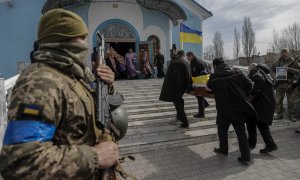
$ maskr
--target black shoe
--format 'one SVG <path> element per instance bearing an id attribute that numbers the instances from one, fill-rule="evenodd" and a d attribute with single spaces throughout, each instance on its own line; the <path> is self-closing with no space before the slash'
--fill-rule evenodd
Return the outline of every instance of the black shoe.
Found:
<path id="1" fill-rule="evenodd" d="M 255 149 L 255 147 L 251 146 L 249 146 L 249 150 L 251 151 Z"/>
<path id="2" fill-rule="evenodd" d="M 204 106 L 205 108 L 211 105 L 204 99 Z"/>
<path id="3" fill-rule="evenodd" d="M 282 115 L 278 115 L 274 117 L 274 121 L 275 120 L 283 119 L 283 116 Z"/>
<path id="4" fill-rule="evenodd" d="M 298 120 L 296 118 L 292 116 L 291 118 L 290 116 L 290 121 L 295 122 Z"/>
<path id="5" fill-rule="evenodd" d="M 295 134 L 296 133 L 300 134 L 300 130 L 295 130 Z"/>
<path id="6" fill-rule="evenodd" d="M 268 153 L 274 151 L 275 151 L 279 148 L 276 146 L 275 146 L 271 148 L 267 147 L 265 147 L 265 148 L 260 150 L 260 153 Z"/>
<path id="7" fill-rule="evenodd" d="M 205 116 L 201 114 L 197 113 L 199 114 L 194 115 L 195 118 L 204 118 Z"/>
<path id="8" fill-rule="evenodd" d="M 214 148 L 214 152 L 217 154 L 221 154 L 225 156 L 228 156 L 228 152 L 222 152 L 220 148 Z"/>
<path id="9" fill-rule="evenodd" d="M 180 126 L 180 128 L 189 128 L 189 124 L 184 124 L 183 122 Z"/>
<path id="10" fill-rule="evenodd" d="M 250 159 L 246 159 L 239 157 L 238 156 L 238 160 L 241 164 L 245 165 L 249 165 L 251 163 Z"/>

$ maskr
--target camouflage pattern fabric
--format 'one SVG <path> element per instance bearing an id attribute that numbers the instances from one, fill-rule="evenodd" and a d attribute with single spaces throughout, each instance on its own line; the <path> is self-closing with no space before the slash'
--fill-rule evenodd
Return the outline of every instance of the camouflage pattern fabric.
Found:
<path id="1" fill-rule="evenodd" d="M 22 119 L 22 115 L 18 114 L 20 103 L 33 104 L 39 105 L 43 107 L 38 120 L 53 124 L 57 127 L 53 140 L 42 143 L 37 141 L 25 143 L 9 145 L 4 145 L 0 158 L 0 169 L 2 176 L 6 179 L 93 179 L 97 179 L 98 165 L 98 158 L 92 147 L 96 141 L 91 111 L 94 102 L 83 102 L 81 97 L 77 95 L 72 84 L 64 79 L 69 77 L 42 63 L 37 62 L 29 66 L 21 75 L 16 83 L 12 93 L 11 102 L 8 112 L 8 116 L 9 120 L 15 120 Z M 82 94 L 83 98 L 88 99 L 88 91 L 85 89 Z M 70 79 L 84 89 L 84 85 L 75 79 Z"/>
<path id="2" fill-rule="evenodd" d="M 295 106 L 291 107 L 292 109 L 292 111 L 294 115 L 299 122 L 300 118 L 300 88 L 299 86 L 295 88 L 291 93 L 291 100 L 293 100 L 293 105 Z"/>
<path id="3" fill-rule="evenodd" d="M 276 111 L 279 116 L 283 116 L 283 100 L 285 95 L 286 95 L 288 104 L 288 110 L 289 116 L 294 116 L 295 111 L 294 108 L 294 99 L 292 98 L 291 97 L 294 91 L 292 92 L 289 90 L 291 83 L 299 78 L 300 72 L 300 64 L 292 58 L 290 56 L 289 58 L 285 60 L 281 58 L 273 64 L 272 68 L 274 73 L 276 71 L 276 67 L 288 67 L 287 81 L 277 81 L 276 96 Z"/>

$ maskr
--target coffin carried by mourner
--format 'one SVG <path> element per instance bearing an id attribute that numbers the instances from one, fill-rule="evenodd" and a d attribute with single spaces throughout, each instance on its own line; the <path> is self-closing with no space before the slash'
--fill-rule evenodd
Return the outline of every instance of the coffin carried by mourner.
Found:
<path id="1" fill-rule="evenodd" d="M 209 79 L 209 74 L 206 75 L 203 75 L 195 77 L 192 77 L 193 85 L 194 89 L 195 90 L 190 93 L 191 94 L 197 96 L 201 96 L 210 98 L 214 98 L 214 94 L 211 94 L 207 92 L 207 87 L 206 87 L 208 79 Z"/>
<path id="2" fill-rule="evenodd" d="M 206 87 L 194 87 L 194 91 L 191 91 L 189 94 L 197 96 L 200 96 L 210 98 L 214 98 L 214 94 L 207 93 L 209 92 L 207 91 Z"/>

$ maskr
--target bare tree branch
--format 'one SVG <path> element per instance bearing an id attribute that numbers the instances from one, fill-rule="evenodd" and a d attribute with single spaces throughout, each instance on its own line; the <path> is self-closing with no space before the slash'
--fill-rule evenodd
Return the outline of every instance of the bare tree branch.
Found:
<path id="1" fill-rule="evenodd" d="M 233 55 L 234 59 L 238 59 L 239 58 L 240 50 L 240 35 L 239 31 L 235 28 L 234 29 L 234 38 L 233 51 Z"/>
<path id="2" fill-rule="evenodd" d="M 217 31 L 217 32 L 214 33 L 214 36 L 212 41 L 214 49 L 215 55 L 215 57 L 223 57 L 224 55 L 224 42 L 223 42 L 221 33 Z"/>
<path id="3" fill-rule="evenodd" d="M 250 64 L 250 58 L 253 51 L 253 49 L 255 45 L 255 34 L 252 28 L 250 17 L 247 17 L 247 15 L 244 19 L 244 24 L 242 28 L 243 34 L 242 36 L 243 52 L 247 60 L 247 63 Z"/>
<path id="4" fill-rule="evenodd" d="M 205 47 L 204 50 L 204 59 L 210 61 L 212 61 L 215 57 L 214 49 L 213 45 L 209 45 Z"/>

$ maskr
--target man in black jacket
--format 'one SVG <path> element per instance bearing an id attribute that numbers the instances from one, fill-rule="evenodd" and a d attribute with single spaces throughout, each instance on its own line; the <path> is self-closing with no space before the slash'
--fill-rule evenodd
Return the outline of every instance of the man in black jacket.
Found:
<path id="1" fill-rule="evenodd" d="M 229 68 L 227 64 L 225 64 L 222 58 L 217 58 L 213 60 L 214 73 L 210 75 L 210 78 L 207 84 L 208 89 L 212 91 L 215 95 L 216 106 L 217 112 L 217 121 L 218 133 L 220 144 L 220 148 L 215 148 L 214 152 L 222 154 L 226 156 L 228 155 L 228 131 L 230 124 L 232 124 L 237 135 L 241 157 L 238 158 L 238 161 L 243 164 L 247 164 L 251 161 L 250 154 L 245 127 L 245 121 L 249 118 L 256 115 L 256 113 L 248 97 L 249 97 L 252 90 L 252 83 L 240 70 L 234 69 Z"/>
<path id="2" fill-rule="evenodd" d="M 256 125 L 258 128 L 265 143 L 265 148 L 260 150 L 260 153 L 266 153 L 271 152 L 277 150 L 277 146 L 272 137 L 269 127 L 272 123 L 275 110 L 275 102 L 274 85 L 273 80 L 270 75 L 270 70 L 267 66 L 260 64 L 253 63 L 249 65 L 249 77 L 254 83 L 253 89 L 251 94 L 250 99 L 259 117 L 260 118 L 256 120 L 252 119 L 247 122 L 247 128 L 249 137 L 248 138 L 249 147 L 253 149 L 255 148 L 257 141 Z"/>
<path id="3" fill-rule="evenodd" d="M 193 52 L 189 52 L 186 54 L 187 58 L 190 62 L 191 73 L 192 77 L 196 77 L 201 75 L 205 75 L 209 73 L 207 72 L 204 64 L 197 59 Z M 204 110 L 207 105 L 208 107 L 208 104 L 204 98 L 205 97 L 200 96 L 196 96 L 196 97 L 198 101 L 198 114 L 194 115 L 194 117 L 199 118 L 203 118 L 205 117 Z"/>
<path id="4" fill-rule="evenodd" d="M 184 110 L 184 101 L 182 97 L 185 92 L 186 91 L 190 91 L 192 88 L 192 84 L 191 75 L 189 70 L 189 66 L 187 62 L 184 58 L 185 54 L 183 50 L 179 50 L 176 59 L 173 60 L 169 66 L 164 81 L 159 99 L 160 100 L 168 102 L 173 102 L 177 112 L 177 116 L 176 116 L 182 123 L 180 127 L 184 128 L 188 128 L 189 124 Z"/>
<path id="5" fill-rule="evenodd" d="M 164 77 L 165 75 L 163 68 L 164 70 L 164 63 L 165 61 L 164 56 L 161 51 L 162 50 L 159 50 L 157 55 L 155 56 L 154 61 L 154 65 L 157 66 L 157 77 L 160 78 Z"/>

